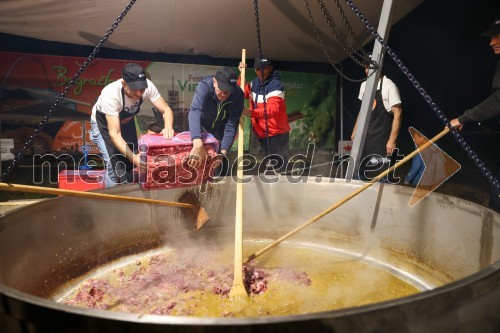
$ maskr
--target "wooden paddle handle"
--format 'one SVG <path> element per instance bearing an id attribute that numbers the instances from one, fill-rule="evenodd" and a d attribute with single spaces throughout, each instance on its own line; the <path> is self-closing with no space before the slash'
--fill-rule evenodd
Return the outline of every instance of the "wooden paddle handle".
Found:
<path id="1" fill-rule="evenodd" d="M 417 154 L 427 148 L 443 136 L 449 132 L 449 128 L 447 126 L 444 130 L 420 147 L 419 147 L 400 161 L 385 171 L 381 173 L 360 188 L 349 194 L 308 221 L 280 238 L 261 250 L 256 252 L 245 259 L 244 263 L 246 263 L 261 255 L 282 242 L 318 220 L 356 196 L 400 166 L 413 158 Z"/>
<path id="2" fill-rule="evenodd" d="M 243 167 L 241 159 L 243 154 L 244 134 L 244 115 L 242 114 L 239 121 L 238 140 L 238 159 L 237 157 L 238 164 L 237 169 L 236 192 L 235 230 L 235 240 L 234 273 L 233 284 L 230 293 L 231 296 L 239 296 L 237 297 L 247 296 L 246 290 L 244 286 L 243 277 L 243 264 L 242 243 L 243 195 L 242 183 L 243 173 Z M 240 83 L 240 87 L 244 92 L 245 82 L 245 69 L 244 66 L 241 70 Z M 246 50 L 242 48 L 242 63 L 245 64 L 246 60 Z"/>
<path id="3" fill-rule="evenodd" d="M 6 183 L 0 183 L 0 190 L 15 192 L 24 192 L 41 194 L 62 195 L 103 200 L 110 200 L 131 202 L 153 204 L 176 207 L 189 208 L 195 208 L 195 206 L 190 204 L 184 203 L 165 201 L 153 199 L 131 197 L 107 194 L 71 190 L 50 188 L 26 185 Z"/>

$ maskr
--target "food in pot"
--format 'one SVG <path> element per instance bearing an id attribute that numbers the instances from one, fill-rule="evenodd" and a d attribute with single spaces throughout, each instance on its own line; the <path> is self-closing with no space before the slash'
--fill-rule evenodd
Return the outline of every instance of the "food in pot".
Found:
<path id="1" fill-rule="evenodd" d="M 276 316 L 325 311 L 371 303 L 409 295 L 418 292 L 417 288 L 386 271 L 369 264 L 362 260 L 311 248 L 283 245 L 270 255 L 264 256 L 244 267 L 244 282 L 249 295 L 247 300 L 232 299 L 229 294 L 233 281 L 233 270 L 230 253 L 221 249 L 197 251 L 186 251 L 171 249 L 163 249 L 133 257 L 124 258 L 99 269 L 78 283 L 57 301 L 77 306 L 143 314 L 204 316 L 209 317 L 247 317 Z M 245 243 L 245 250 L 255 250 Z"/>

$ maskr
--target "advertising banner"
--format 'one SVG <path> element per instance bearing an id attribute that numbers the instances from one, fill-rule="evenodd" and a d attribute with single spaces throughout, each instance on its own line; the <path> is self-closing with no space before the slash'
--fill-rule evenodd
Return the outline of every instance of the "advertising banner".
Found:
<path id="1" fill-rule="evenodd" d="M 58 122 L 58 126 L 47 126 L 37 140 L 38 144 L 33 146 L 36 153 L 81 153 L 80 147 L 88 145 L 92 146 L 89 153 L 99 153 L 89 138 L 90 126 L 89 122 L 91 110 L 102 89 L 109 83 L 121 78 L 121 69 L 128 62 L 135 62 L 146 68 L 150 78 L 174 112 L 174 131 L 180 132 L 189 130 L 187 114 L 198 83 L 204 76 L 214 75 L 219 66 L 107 59 L 95 59 L 86 69 L 68 92 L 62 105 L 58 108 L 49 121 Z M 4 52 L 0 52 L 1 59 L 0 68 L 0 117 L 2 123 L 1 138 L 14 138 L 15 149 L 20 149 L 50 109 L 75 74 L 87 58 Z M 335 140 L 336 88 L 336 77 L 332 75 L 280 71 L 285 88 L 285 95 L 291 128 L 290 149 L 305 149 L 309 143 L 314 142 L 318 147 L 333 148 Z M 136 121 L 138 132 L 144 133 L 150 123 L 162 119 L 149 101 L 144 101 Z M 251 130 L 248 118 L 246 124 L 245 139 L 247 148 Z M 247 83 L 256 76 L 252 68 L 247 70 Z"/>

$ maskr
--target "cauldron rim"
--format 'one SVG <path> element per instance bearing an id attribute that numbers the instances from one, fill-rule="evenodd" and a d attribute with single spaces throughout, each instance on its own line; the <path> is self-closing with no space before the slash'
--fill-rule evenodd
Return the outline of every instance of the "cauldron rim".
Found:
<path id="1" fill-rule="evenodd" d="M 489 264 L 484 268 L 464 277 L 445 284 L 439 287 L 406 297 L 360 306 L 329 311 L 286 316 L 230 318 L 222 317 L 213 318 L 186 316 L 151 315 L 141 315 L 103 310 L 80 308 L 39 297 L 0 284 L 0 312 L 4 312 L 8 315 L 20 319 L 24 319 L 32 324 L 46 323 L 44 315 L 52 313 L 53 317 L 67 321 L 67 316 L 76 322 L 89 321 L 115 322 L 120 325 L 171 325 L 212 326 L 267 325 L 276 325 L 288 323 L 309 322 L 317 320 L 333 323 L 344 318 L 350 318 L 351 323 L 362 319 L 374 318 L 388 326 L 386 315 L 401 320 L 416 322 L 433 315 L 441 317 L 443 311 L 450 310 L 455 313 L 457 308 L 467 306 L 467 301 L 476 300 L 482 297 L 492 290 L 498 295 L 500 280 L 500 259 L 493 263 Z M 412 189 L 405 187 L 398 186 L 394 192 L 410 193 Z M 475 206 L 479 206 L 484 211 L 488 210 L 484 206 L 465 200 L 459 199 Z M 433 196 L 456 198 L 450 195 L 439 193 L 432 193 Z M 125 191 L 134 190 L 135 185 L 130 185 Z M 79 328 L 76 323 L 70 322 L 71 327 Z M 18 309 L 17 301 L 24 302 Z M 358 181 L 346 185 L 359 185 Z M 31 206 L 41 205 L 46 202 L 40 202 Z M 106 192 L 114 193 L 115 189 Z M 49 201 L 61 199 L 54 198 Z M 438 305 L 435 310 L 434 304 Z"/>
<path id="2" fill-rule="evenodd" d="M 429 300 L 441 296 L 449 296 L 455 292 L 459 293 L 463 289 L 482 280 L 500 281 L 500 259 L 491 265 L 473 274 L 430 290 L 426 290 L 412 295 L 375 303 L 329 311 L 318 312 L 285 316 L 253 317 L 208 317 L 137 314 L 72 306 L 29 294 L 0 284 L 0 294 L 29 304 L 35 307 L 82 316 L 110 320 L 119 320 L 124 322 L 156 324 L 181 325 L 218 325 L 222 326 L 229 325 L 265 324 L 277 324 L 281 323 L 322 319 L 331 319 L 370 313 L 414 304 L 423 299 Z M 455 297 L 450 297 L 455 301 Z"/>

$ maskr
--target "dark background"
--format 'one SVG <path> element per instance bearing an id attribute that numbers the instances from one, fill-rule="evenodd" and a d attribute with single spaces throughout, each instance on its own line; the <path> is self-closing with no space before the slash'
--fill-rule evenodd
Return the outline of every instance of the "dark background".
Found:
<path id="1" fill-rule="evenodd" d="M 491 93 L 491 87 L 496 63 L 499 59 L 489 46 L 490 38 L 481 35 L 500 14 L 500 1 L 492 0 L 471 1 L 433 0 L 426 0 L 407 16 L 393 26 L 388 39 L 388 44 L 448 119 L 451 120 L 482 101 Z M 409 126 L 424 130 L 432 137 L 445 128 L 443 123 L 388 54 L 384 54 L 384 74 L 393 80 L 399 88 L 402 100 L 404 113 L 402 129 L 397 144 L 405 155 L 415 148 L 408 132 Z M 500 157 L 500 128 L 498 119 L 492 119 L 480 124 L 469 124 L 459 133 L 492 171 Z M 488 184 L 486 179 L 452 136 L 448 134 L 438 142 L 439 146 L 462 165 L 462 169 L 451 180 L 470 184 L 487 191 Z M 344 80 L 344 106 L 346 112 L 344 118 L 344 139 L 349 139 L 354 121 L 361 103 L 358 99 L 359 85 Z M 363 74 L 363 70 L 348 58 L 343 64 L 345 72 Z M 373 43 L 364 48 L 371 54 Z"/>
<path id="2" fill-rule="evenodd" d="M 477 104 L 490 94 L 495 65 L 498 59 L 489 45 L 490 39 L 481 35 L 491 24 L 500 12 L 500 1 L 482 0 L 478 1 L 426 0 L 391 29 L 388 45 L 396 54 L 447 117 L 451 119 L 461 114 L 467 109 Z M 433 111 L 387 53 L 384 59 L 384 71 L 399 87 L 403 103 L 405 125 L 425 129 L 431 134 L 441 130 L 444 126 Z M 344 98 L 347 109 L 356 115 L 360 105 L 357 95 L 359 91 L 359 85 L 344 81 Z M 362 73 L 362 69 L 354 65 L 352 61 L 346 60 L 343 67 L 347 71 Z M 496 120 L 487 124 L 496 129 Z M 374 44 L 364 47 L 370 53 Z M 470 130 L 477 131 L 479 127 L 471 126 Z"/>

